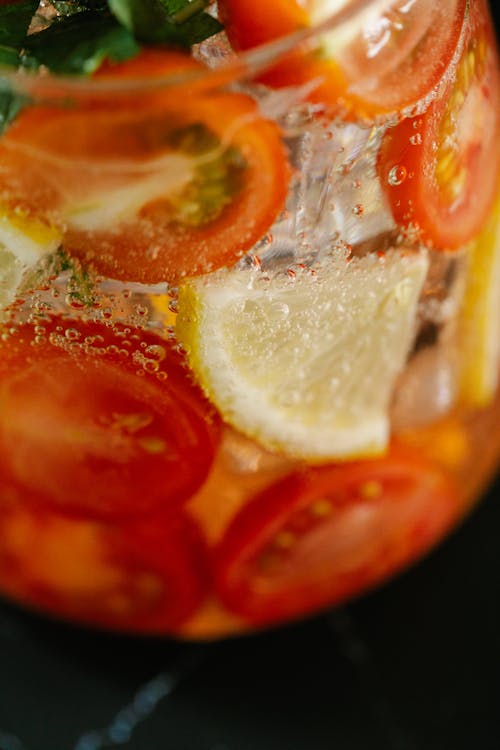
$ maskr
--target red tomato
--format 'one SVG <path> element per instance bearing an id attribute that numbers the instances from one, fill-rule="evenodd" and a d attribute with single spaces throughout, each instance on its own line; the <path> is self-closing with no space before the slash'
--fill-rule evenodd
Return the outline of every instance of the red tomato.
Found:
<path id="1" fill-rule="evenodd" d="M 0 484 L 13 484 L 41 505 L 55 506 L 66 513 L 98 518 L 120 518 L 178 506 L 191 496 L 203 482 L 212 463 L 218 432 L 207 403 L 191 383 L 168 343 L 151 334 L 123 327 L 55 318 L 35 325 L 25 324 L 0 343 Z"/>
<path id="2" fill-rule="evenodd" d="M 383 9 L 377 3 L 366 15 L 360 14 L 358 21 L 344 28 L 340 34 L 319 34 L 314 51 L 291 54 L 262 77 L 271 86 L 297 85 L 315 80 L 319 83 L 309 99 L 353 111 L 355 116 L 369 117 L 397 111 L 416 103 L 439 83 L 453 57 L 466 12 L 467 0 L 420 0 L 410 3 L 405 0 L 388 0 Z M 247 49 L 327 20 L 329 13 L 327 0 L 322 3 L 317 0 L 281 0 L 271 3 L 260 0 L 220 0 L 221 13 L 230 39 L 237 49 Z"/>
<path id="3" fill-rule="evenodd" d="M 256 103 L 245 95 L 216 93 L 204 96 L 189 89 L 164 87 L 138 103 L 128 95 L 116 97 L 116 108 L 96 99 L 72 108 L 36 107 L 24 109 L 0 142 L 0 190 L 9 204 L 62 227 L 65 247 L 106 275 L 120 280 L 153 283 L 163 281 L 176 282 L 183 277 L 204 273 L 233 263 L 266 233 L 283 206 L 291 173 L 277 127 L 259 115 Z M 103 68 L 101 78 L 132 82 L 149 71 L 149 77 L 203 71 L 203 67 L 182 53 L 152 50 L 133 61 Z"/>
<path id="4" fill-rule="evenodd" d="M 215 587 L 222 601 L 229 609 L 257 624 L 272 623 L 312 612 L 357 594 L 398 570 L 423 553 L 446 531 L 460 510 L 457 493 L 440 471 L 412 452 L 394 447 L 388 458 L 310 469 L 291 475 L 266 489 L 241 511 L 231 524 L 215 552 L 214 561 Z"/>
<path id="5" fill-rule="evenodd" d="M 495 199 L 500 163 L 500 81 L 496 52 L 488 13 L 483 2 L 475 2 L 471 13 L 468 30 L 454 76 L 450 80 L 444 95 L 431 104 L 424 114 L 405 120 L 387 132 L 379 154 L 379 174 L 395 219 L 400 225 L 420 231 L 423 240 L 438 248 L 455 249 L 471 240 L 482 228 Z"/>
<path id="6" fill-rule="evenodd" d="M 25 503 L 26 496 L 16 488 L 3 488 L 0 506 L 0 586 L 5 593 L 23 604 L 73 620 L 128 631 L 165 633 L 177 627 L 194 612 L 202 600 L 205 590 L 204 542 L 195 524 L 185 517 L 162 514 L 124 524 L 110 525 L 70 518 Z"/>

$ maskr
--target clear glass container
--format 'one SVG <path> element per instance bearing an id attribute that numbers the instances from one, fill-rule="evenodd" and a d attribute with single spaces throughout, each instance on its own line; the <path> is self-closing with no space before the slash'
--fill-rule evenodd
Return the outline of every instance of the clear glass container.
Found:
<path id="1" fill-rule="evenodd" d="M 0 138 L 0 591 L 23 605 L 77 622 L 131 632 L 211 639 L 308 615 L 362 593 L 421 557 L 466 514 L 493 474 L 500 450 L 500 324 L 499 71 L 492 23 L 484 0 L 336 2 L 281 0 L 255 14 L 255 2 L 224 0 L 218 11 L 227 30 L 185 52 L 157 45 L 122 63 L 105 62 L 91 78 L 3 71 L 1 90 L 12 93 L 11 121 Z"/>

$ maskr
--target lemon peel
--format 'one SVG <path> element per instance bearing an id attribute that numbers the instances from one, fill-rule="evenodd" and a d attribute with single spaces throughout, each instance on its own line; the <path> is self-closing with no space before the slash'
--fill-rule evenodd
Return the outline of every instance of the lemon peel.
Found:
<path id="1" fill-rule="evenodd" d="M 340 253 L 311 268 L 300 268 L 270 277 L 256 269 L 225 270 L 189 281 L 179 289 L 177 334 L 199 383 L 227 422 L 272 450 L 316 462 L 381 454 L 388 444 L 390 429 L 388 413 L 395 381 L 404 366 L 415 336 L 418 300 L 428 269 L 427 254 L 391 251 L 381 258 L 374 254 L 351 259 Z"/>

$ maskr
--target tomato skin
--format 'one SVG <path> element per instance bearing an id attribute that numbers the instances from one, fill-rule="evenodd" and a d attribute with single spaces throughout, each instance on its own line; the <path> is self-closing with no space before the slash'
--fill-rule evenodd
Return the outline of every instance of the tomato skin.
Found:
<path id="1" fill-rule="evenodd" d="M 379 11 L 378 22 L 364 27 L 344 49 L 332 51 L 320 38 L 318 48 L 312 51 L 293 52 L 262 75 L 261 81 L 272 87 L 295 86 L 316 80 L 317 86 L 306 98 L 341 111 L 346 117 L 369 119 L 393 113 L 414 105 L 437 86 L 452 60 L 466 13 L 467 0 L 447 0 L 438 4 L 430 0 L 418 0 L 415 6 L 394 0 L 387 9 Z M 296 0 L 281 0 L 277 3 L 251 2 L 247 0 L 222 0 L 219 4 L 229 38 L 236 49 L 245 50 L 312 26 L 313 4 Z M 382 29 L 387 38 L 377 47 Z"/>
<path id="2" fill-rule="evenodd" d="M 205 96 L 192 90 L 160 88 L 147 95 L 139 107 L 129 94 L 117 96 L 115 108 L 106 101 L 85 101 L 73 108 L 33 107 L 22 111 L 0 142 L 0 194 L 13 210 L 18 208 L 62 228 L 64 248 L 93 265 L 98 272 L 126 282 L 156 283 L 165 281 L 176 283 L 185 277 L 204 273 L 234 263 L 266 233 L 283 207 L 291 173 L 278 127 L 259 116 L 256 103 L 246 95 L 212 92 Z M 182 216 L 173 219 L 168 211 L 157 206 L 183 188 L 175 180 L 190 168 L 196 170 L 196 158 L 183 157 L 185 166 L 163 164 L 162 158 L 182 153 L 168 144 L 168 134 L 174 129 L 203 126 L 221 142 L 238 151 L 242 158 L 241 184 L 222 206 L 218 214 L 197 224 L 184 223 Z M 203 66 L 180 53 L 151 50 L 125 64 L 104 66 L 99 80 L 130 81 L 146 76 L 203 72 Z M 122 212 L 119 191 L 125 187 L 136 191 L 142 180 L 158 183 L 154 194 L 145 193 L 144 204 L 134 198 L 134 206 Z M 114 201 L 117 213 L 88 228 L 81 219 L 81 208 L 97 202 L 104 209 Z M 162 189 L 162 185 L 173 178 L 175 185 Z"/>
<path id="3" fill-rule="evenodd" d="M 174 631 L 194 613 L 204 598 L 207 584 L 205 542 L 196 524 L 182 514 L 160 514 L 119 524 L 111 525 L 67 517 L 25 502 L 26 494 L 19 495 L 19 488 L 8 488 L 2 495 L 0 506 L 0 588 L 11 598 L 35 609 L 73 621 L 127 632 L 164 634 Z"/>
<path id="4" fill-rule="evenodd" d="M 38 505 L 57 508 L 66 514 L 85 518 L 118 519 L 143 515 L 159 509 L 175 509 L 195 493 L 208 474 L 219 438 L 219 423 L 202 395 L 189 380 L 186 372 L 168 342 L 148 333 L 116 325 L 110 328 L 102 324 L 54 318 L 34 325 L 25 324 L 0 344 L 0 485 L 14 484 Z"/>
<path id="5" fill-rule="evenodd" d="M 239 150 L 247 164 L 244 186 L 217 218 L 199 227 L 188 228 L 172 226 L 152 205 L 143 207 L 139 221 L 124 224 L 122 232 L 80 232 L 69 230 L 66 236 L 67 245 L 72 252 L 93 264 L 100 272 L 113 278 L 151 283 L 168 280 L 174 284 L 186 276 L 194 276 L 232 265 L 266 233 L 276 218 L 285 201 L 290 173 L 284 150 L 276 126 L 259 118 L 255 103 L 247 97 L 234 94 L 215 96 L 199 100 L 192 105 L 188 101 L 183 107 L 182 120 L 187 123 L 201 121 L 222 138 L 234 128 L 231 144 Z"/>
<path id="6" fill-rule="evenodd" d="M 413 452 L 394 446 L 387 458 L 304 470 L 291 475 L 271 486 L 254 498 L 233 520 L 214 554 L 213 561 L 215 588 L 225 607 L 257 625 L 269 624 L 310 613 L 358 594 L 405 566 L 432 546 L 447 530 L 460 512 L 457 491 L 439 470 Z"/>
<path id="7" fill-rule="evenodd" d="M 235 49 L 248 49 L 301 30 L 309 26 L 309 17 L 306 9 L 294 0 L 275 0 L 271 3 L 256 2 L 251 0 L 224 0 L 218 4 L 222 22 Z"/>
<path id="8" fill-rule="evenodd" d="M 458 125 L 455 132 L 457 159 L 466 176 L 459 190 L 452 198 L 439 184 L 436 174 L 439 164 L 439 152 L 435 145 L 446 139 L 439 132 L 455 92 L 454 78 L 450 79 L 447 89 L 442 96 L 431 104 L 425 113 L 402 121 L 393 128 L 389 128 L 382 143 L 378 159 L 378 171 L 385 194 L 396 222 L 404 227 L 413 227 L 420 232 L 422 240 L 438 249 L 456 250 L 474 238 L 483 227 L 485 220 L 492 208 L 496 194 L 500 164 L 500 79 L 496 52 L 488 11 L 483 2 L 476 2 L 471 16 L 469 29 L 465 39 L 462 59 L 458 63 L 458 74 L 460 78 L 460 65 L 466 65 L 469 51 L 481 46 L 487 47 L 483 74 L 469 85 L 468 96 L 470 112 L 465 112 L 471 121 L 465 136 Z M 402 179 L 390 180 L 394 170 L 399 170 Z M 453 112 L 455 120 L 459 113 Z"/>
<path id="9" fill-rule="evenodd" d="M 204 70 L 203 66 L 193 58 L 188 55 L 161 47 L 149 46 L 142 49 L 139 54 L 125 62 L 113 62 L 107 58 L 93 76 L 97 79 L 109 81 L 125 81 L 129 82 L 135 79 L 140 83 L 146 82 L 156 78 L 164 78 L 189 75 L 191 73 L 198 73 Z M 110 107 L 114 105 L 110 102 Z"/>

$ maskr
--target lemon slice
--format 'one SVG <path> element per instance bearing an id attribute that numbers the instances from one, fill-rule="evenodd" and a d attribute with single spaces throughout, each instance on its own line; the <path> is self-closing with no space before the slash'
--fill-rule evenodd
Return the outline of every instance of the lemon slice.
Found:
<path id="1" fill-rule="evenodd" d="M 57 250 L 61 242 L 61 234 L 59 230 L 21 212 L 11 210 L 4 205 L 0 203 L 0 308 L 4 308 L 13 301 L 16 292 L 26 271 L 31 268 L 44 256 Z"/>
<path id="2" fill-rule="evenodd" d="M 192 280 L 179 289 L 177 334 L 188 355 L 193 370 L 206 393 L 228 422 L 270 449 L 317 462 L 379 454 L 385 449 L 389 436 L 388 408 L 396 378 L 402 369 L 415 336 L 418 300 L 428 268 L 427 255 L 392 252 L 381 258 L 373 254 L 350 260 L 342 254 L 309 269 L 300 269 L 270 278 L 255 269 L 222 271 Z"/>
<path id="3" fill-rule="evenodd" d="M 462 312 L 459 324 L 459 341 L 462 365 L 460 383 L 460 393 L 463 404 L 474 407 L 484 407 L 493 399 L 499 383 L 500 365 L 500 199 L 499 199 L 488 222 L 479 237 L 469 249 L 466 287 Z"/>

